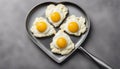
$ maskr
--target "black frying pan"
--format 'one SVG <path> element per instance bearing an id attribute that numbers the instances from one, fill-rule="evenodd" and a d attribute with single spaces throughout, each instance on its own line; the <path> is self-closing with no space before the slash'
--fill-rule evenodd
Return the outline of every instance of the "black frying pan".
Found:
<path id="1" fill-rule="evenodd" d="M 44 2 L 46 3 L 42 3 L 34 7 L 29 13 L 26 19 L 26 29 L 28 33 L 28 35 L 35 44 L 39 47 L 50 57 L 55 61 L 58 63 L 61 63 L 62 62 L 67 58 L 77 49 L 81 50 L 82 52 L 86 54 L 90 57 L 96 62 L 103 67 L 108 69 L 112 69 L 112 68 L 100 60 L 96 58 L 96 57 L 92 55 L 88 52 L 81 46 L 79 46 L 83 43 L 87 36 L 89 32 L 90 28 L 90 20 L 88 16 L 84 10 L 82 8 L 75 4 L 70 2 L 58 2 L 60 3 L 52 2 Z M 74 36 L 70 35 L 70 37 L 75 44 L 75 48 L 72 52 L 67 55 L 62 56 L 62 55 L 53 54 L 50 50 L 50 45 L 49 45 L 52 40 L 53 36 L 41 38 L 38 38 L 34 37 L 30 31 L 30 28 L 32 24 L 36 17 L 45 17 L 45 11 L 46 7 L 50 4 L 58 4 L 61 3 L 65 5 L 69 10 L 69 14 L 67 16 L 74 14 L 75 15 L 79 17 L 82 16 L 86 19 L 87 32 L 86 32 L 79 37 Z M 54 28 L 58 31 L 60 29 L 58 28 Z"/>

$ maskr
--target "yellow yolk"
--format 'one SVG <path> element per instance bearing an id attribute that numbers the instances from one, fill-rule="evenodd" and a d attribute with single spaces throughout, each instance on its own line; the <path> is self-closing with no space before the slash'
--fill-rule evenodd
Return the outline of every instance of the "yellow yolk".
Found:
<path id="1" fill-rule="evenodd" d="M 59 48 L 65 48 L 67 46 L 67 42 L 65 38 L 64 37 L 60 37 L 59 39 L 58 37 L 56 44 L 57 44 Z"/>
<path id="2" fill-rule="evenodd" d="M 79 27 L 77 23 L 76 22 L 72 22 L 68 24 L 68 30 L 73 33 L 77 32 L 79 29 Z"/>
<path id="3" fill-rule="evenodd" d="M 61 18 L 59 13 L 57 12 L 53 12 L 50 17 L 53 22 L 57 22 L 60 21 Z"/>
<path id="4" fill-rule="evenodd" d="M 47 28 L 47 24 L 44 22 L 37 22 L 36 25 L 37 30 L 40 32 L 44 32 Z"/>

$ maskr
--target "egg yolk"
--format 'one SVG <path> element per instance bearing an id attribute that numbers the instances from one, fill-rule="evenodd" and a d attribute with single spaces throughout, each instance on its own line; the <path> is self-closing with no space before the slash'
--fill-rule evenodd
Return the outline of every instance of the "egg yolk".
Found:
<path id="1" fill-rule="evenodd" d="M 53 12 L 50 17 L 52 21 L 56 23 L 56 22 L 60 21 L 61 18 L 59 13 L 57 12 Z"/>
<path id="2" fill-rule="evenodd" d="M 56 42 L 59 48 L 65 48 L 67 46 L 67 42 L 65 38 L 63 37 L 61 37 L 57 39 L 57 42 Z"/>
<path id="3" fill-rule="evenodd" d="M 72 22 L 68 24 L 68 30 L 73 33 L 77 32 L 79 29 L 79 27 L 77 23 L 76 22 Z"/>
<path id="4" fill-rule="evenodd" d="M 36 25 L 37 30 L 40 32 L 44 32 L 47 28 L 47 24 L 44 22 L 37 22 Z"/>

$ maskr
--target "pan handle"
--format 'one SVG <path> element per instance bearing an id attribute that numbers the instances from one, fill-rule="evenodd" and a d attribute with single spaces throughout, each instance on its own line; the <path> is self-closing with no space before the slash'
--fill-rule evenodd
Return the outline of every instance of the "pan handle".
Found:
<path id="1" fill-rule="evenodd" d="M 98 59 L 98 58 L 94 56 L 86 50 L 81 46 L 78 48 L 80 50 L 88 56 L 100 66 L 104 68 L 105 69 L 113 69 L 111 67 L 102 61 Z"/>

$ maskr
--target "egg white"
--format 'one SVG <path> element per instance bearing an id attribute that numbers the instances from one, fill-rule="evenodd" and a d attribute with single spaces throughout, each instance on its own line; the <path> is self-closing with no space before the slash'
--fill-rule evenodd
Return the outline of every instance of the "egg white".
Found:
<path id="1" fill-rule="evenodd" d="M 53 38 L 52 42 L 50 43 L 50 47 L 52 52 L 55 53 L 63 55 L 68 54 L 74 49 L 74 44 L 68 35 L 61 30 L 57 32 Z M 62 49 L 57 46 L 56 42 L 59 37 L 64 37 L 67 41 L 67 45 L 64 49 L 63 47 Z"/>
<path id="2" fill-rule="evenodd" d="M 37 18 L 36 18 L 32 25 L 32 28 L 31 26 L 30 30 L 33 34 L 35 37 L 44 37 L 52 35 L 56 33 L 56 32 L 52 25 L 49 24 L 45 18 L 41 17 Z M 45 22 L 47 25 L 47 29 L 43 32 L 39 32 L 36 27 L 36 23 L 38 22 L 42 22 L 41 21 Z"/>
<path id="3" fill-rule="evenodd" d="M 85 24 L 85 18 L 81 17 L 83 16 L 79 17 L 74 16 L 76 15 L 72 15 L 70 16 L 66 19 L 65 23 L 64 23 L 60 26 L 61 30 L 65 31 L 69 34 L 77 36 L 79 36 L 86 31 L 87 28 Z M 76 22 L 78 25 L 80 29 L 76 32 L 74 33 L 70 31 L 69 32 L 68 26 L 70 22 Z"/>
<path id="4" fill-rule="evenodd" d="M 51 4 L 47 6 L 45 14 L 46 14 L 46 16 L 51 23 L 56 27 L 58 27 L 62 22 L 66 16 L 68 12 L 68 8 L 66 7 L 64 6 L 66 5 L 60 4 L 59 4 L 55 6 L 54 4 Z M 56 22 L 56 23 L 52 21 L 50 17 L 51 13 L 53 13 L 54 12 L 58 12 L 59 13 L 61 18 L 60 21 Z"/>

